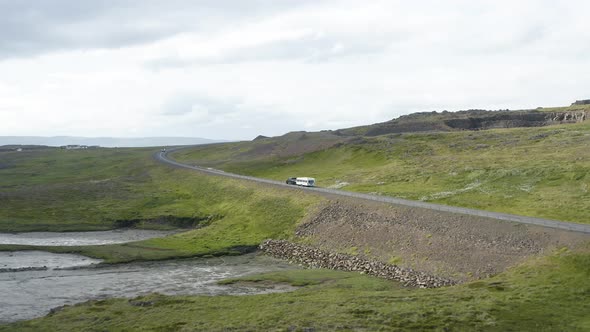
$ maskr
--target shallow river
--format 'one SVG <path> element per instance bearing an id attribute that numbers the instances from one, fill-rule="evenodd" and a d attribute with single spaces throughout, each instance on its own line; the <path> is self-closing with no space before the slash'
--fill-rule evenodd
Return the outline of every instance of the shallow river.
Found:
<path id="1" fill-rule="evenodd" d="M 48 269 L 52 269 L 69 268 L 92 265 L 101 262 L 101 260 L 73 254 L 56 254 L 40 251 L 31 251 L 1 252 L 0 250 L 0 272 L 10 271 L 12 269 L 35 268 L 39 269 L 43 268 Z"/>
<path id="2" fill-rule="evenodd" d="M 127 229 L 120 230 L 85 232 L 67 232 L 63 233 L 53 232 L 33 232 L 10 234 L 12 233 L 0 233 L 0 244 L 36 245 L 39 246 L 69 246 L 96 245 L 120 243 L 144 240 L 150 238 L 163 237 L 177 232 L 175 231 L 161 231 L 149 230 Z"/>
<path id="3" fill-rule="evenodd" d="M 284 262 L 267 257 L 253 254 L 239 256 L 204 259 L 188 259 L 169 261 L 135 263 L 102 267 L 81 268 L 60 270 L 59 268 L 72 267 L 95 262 L 95 260 L 75 255 L 64 255 L 33 251 L 27 252 L 0 253 L 0 266 L 23 267 L 47 266 L 48 270 L 40 271 L 6 272 L 0 273 L 0 322 L 7 322 L 38 317 L 47 314 L 51 308 L 67 304 L 73 304 L 92 299 L 111 297 L 132 297 L 153 292 L 165 294 L 201 294 L 206 295 L 267 293 L 273 291 L 284 291 L 293 289 L 288 287 L 273 289 L 266 289 L 244 286 L 223 286 L 215 284 L 218 280 L 255 273 L 292 269 L 296 268 Z"/>

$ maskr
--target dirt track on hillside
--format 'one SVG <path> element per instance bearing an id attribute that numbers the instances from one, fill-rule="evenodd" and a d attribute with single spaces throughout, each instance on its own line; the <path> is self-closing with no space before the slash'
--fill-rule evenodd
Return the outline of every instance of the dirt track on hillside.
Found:
<path id="1" fill-rule="evenodd" d="M 486 218 L 415 208 L 368 202 L 362 203 L 348 199 L 338 199 L 329 201 L 299 226 L 296 233 L 304 242 L 325 249 L 353 254 L 392 263 L 441 276 L 450 277 L 461 280 L 484 277 L 496 274 L 533 256 L 548 253 L 557 248 L 575 246 L 590 239 L 590 235 Z"/>

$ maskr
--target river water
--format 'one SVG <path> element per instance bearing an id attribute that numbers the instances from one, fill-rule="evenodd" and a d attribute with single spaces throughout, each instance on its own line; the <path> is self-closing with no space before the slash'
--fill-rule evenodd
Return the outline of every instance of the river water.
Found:
<path id="1" fill-rule="evenodd" d="M 70 305 L 93 299 L 100 299 L 110 297 L 133 297 L 154 292 L 171 295 L 215 295 L 230 294 L 237 295 L 263 293 L 292 290 L 292 287 L 263 288 L 243 285 L 216 285 L 219 280 L 243 275 L 297 268 L 282 261 L 254 254 L 206 259 L 188 259 L 152 262 L 145 262 L 115 265 L 98 265 L 100 260 L 73 254 L 57 254 L 41 251 L 18 251 L 14 252 L 0 252 L 0 323 L 34 318 L 45 315 L 53 308 L 64 305 Z M 57 246 L 97 245 L 130 242 L 169 235 L 176 232 L 126 229 L 112 231 L 55 233 L 47 232 L 20 233 L 16 234 L 0 233 L 0 244 L 9 244 Z"/>
<path id="2" fill-rule="evenodd" d="M 36 232 L 18 233 L 14 234 L 10 233 L 0 233 L 0 244 L 34 245 L 41 246 L 71 246 L 94 245 L 98 245 L 120 243 L 144 240 L 150 238 L 163 237 L 178 232 L 176 231 L 161 231 L 149 230 L 127 229 L 102 231 L 86 232 L 67 232 L 63 233 L 57 232 Z"/>
<path id="3" fill-rule="evenodd" d="M 91 264 L 95 260 L 75 255 L 53 254 L 33 251 L 27 252 L 0 253 L 0 265 L 4 264 L 18 254 L 20 259 L 28 262 L 20 265 L 31 266 L 42 264 L 49 267 L 46 271 L 0 272 L 0 322 L 9 322 L 42 316 L 48 313 L 51 308 L 83 302 L 92 299 L 100 299 L 110 297 L 133 297 L 154 292 L 171 295 L 183 294 L 222 295 L 226 294 L 239 295 L 293 290 L 293 287 L 261 288 L 243 285 L 234 285 L 224 286 L 215 284 L 219 280 L 243 275 L 297 268 L 282 261 L 254 254 L 204 259 L 188 259 L 154 262 L 145 262 L 116 265 L 68 269 L 59 268 L 78 266 L 82 264 Z"/>

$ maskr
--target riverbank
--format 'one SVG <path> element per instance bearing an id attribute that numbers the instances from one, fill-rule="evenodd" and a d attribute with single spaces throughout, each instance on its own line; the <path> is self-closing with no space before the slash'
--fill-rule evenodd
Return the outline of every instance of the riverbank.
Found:
<path id="1" fill-rule="evenodd" d="M 568 251 L 558 251 L 548 256 L 530 260 L 526 263 L 494 277 L 457 286 L 432 289 L 410 289 L 401 287 L 398 283 L 355 273 L 320 269 L 289 271 L 242 277 L 227 282 L 234 283 L 275 283 L 305 286 L 294 292 L 251 296 L 170 296 L 154 294 L 131 299 L 103 299 L 67 307 L 43 318 L 1 326 L 0 331 L 40 331 L 118 330 L 122 327 L 129 330 L 189 330 L 212 331 L 243 330 L 263 331 L 268 330 L 318 331 L 331 330 L 482 330 L 504 331 L 559 330 L 577 331 L 590 329 L 590 322 L 587 318 L 590 306 L 586 300 L 590 289 L 590 247 Z"/>

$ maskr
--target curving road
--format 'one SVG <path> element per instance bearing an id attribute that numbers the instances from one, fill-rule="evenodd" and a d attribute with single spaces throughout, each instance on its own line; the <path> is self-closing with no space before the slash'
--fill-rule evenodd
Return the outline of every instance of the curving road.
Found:
<path id="1" fill-rule="evenodd" d="M 560 221 L 502 213 L 436 204 L 397 198 L 393 197 L 373 195 L 339 190 L 315 187 L 310 188 L 302 187 L 296 187 L 306 190 L 334 195 L 350 197 L 367 200 L 405 206 L 423 208 L 433 210 L 483 217 L 487 217 L 495 219 L 515 222 L 542 226 L 590 234 L 590 225 L 565 222 Z M 168 153 L 188 147 L 170 149 L 164 152 L 159 152 L 154 155 L 155 159 L 163 163 L 177 167 L 194 170 L 205 173 L 268 184 L 284 187 L 293 188 L 293 185 L 288 185 L 284 182 L 230 173 L 215 169 L 189 165 L 178 162 L 168 158 Z"/>

